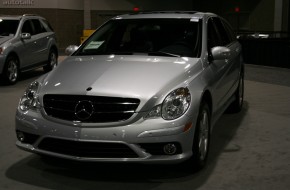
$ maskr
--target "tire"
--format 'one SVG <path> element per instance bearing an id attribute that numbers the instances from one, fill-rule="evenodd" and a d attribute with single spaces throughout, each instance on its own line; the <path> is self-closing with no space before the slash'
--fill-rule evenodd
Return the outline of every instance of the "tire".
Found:
<path id="1" fill-rule="evenodd" d="M 241 111 L 243 106 L 244 98 L 244 77 L 243 72 L 240 76 L 239 80 L 239 84 L 237 89 L 234 95 L 235 97 L 235 98 L 234 102 L 231 103 L 226 112 L 229 113 L 237 113 Z"/>
<path id="2" fill-rule="evenodd" d="M 58 56 L 56 50 L 52 49 L 51 48 L 49 55 L 47 65 L 43 67 L 43 70 L 46 72 L 48 72 L 52 70 L 56 67 L 58 63 L 57 58 Z"/>
<path id="3" fill-rule="evenodd" d="M 196 125 L 192 149 L 193 154 L 191 159 L 189 160 L 193 166 L 196 172 L 202 169 L 206 164 L 207 159 L 209 150 L 210 138 L 210 132 L 211 120 L 210 111 L 209 107 L 207 103 L 203 101 L 200 106 L 199 112 Z"/>
<path id="4" fill-rule="evenodd" d="M 4 80 L 7 84 L 12 85 L 16 83 L 18 81 L 19 77 L 19 63 L 18 59 L 14 56 L 9 56 L 6 61 L 5 64 L 4 69 L 2 75 L 2 76 Z"/>

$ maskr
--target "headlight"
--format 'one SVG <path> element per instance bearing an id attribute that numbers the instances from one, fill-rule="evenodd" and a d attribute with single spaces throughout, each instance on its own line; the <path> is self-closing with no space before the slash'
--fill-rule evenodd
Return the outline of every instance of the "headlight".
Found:
<path id="1" fill-rule="evenodd" d="M 22 111 L 26 111 L 32 108 L 37 108 L 39 106 L 38 95 L 37 93 L 40 85 L 38 81 L 37 83 L 36 81 L 32 83 L 31 83 L 20 100 L 19 107 Z"/>
<path id="2" fill-rule="evenodd" d="M 147 119 L 151 118 L 156 118 L 162 116 L 163 119 L 168 120 L 172 120 L 177 118 L 183 115 L 187 110 L 190 104 L 191 98 L 190 92 L 189 92 L 188 88 L 180 88 L 173 91 L 168 95 L 166 97 L 162 104 L 156 106 L 143 118 Z"/>
<path id="3" fill-rule="evenodd" d="M 188 108 L 190 104 L 191 98 L 188 88 L 180 88 L 176 90 L 175 90 L 168 95 L 163 102 L 162 107 L 162 117 L 167 120 L 172 120 L 177 118 L 181 116 L 185 113 Z"/>
<path id="4" fill-rule="evenodd" d="M 161 115 L 161 107 L 162 105 L 161 104 L 156 106 L 149 112 L 148 113 L 144 118 L 145 119 L 150 119 L 159 118 Z"/>

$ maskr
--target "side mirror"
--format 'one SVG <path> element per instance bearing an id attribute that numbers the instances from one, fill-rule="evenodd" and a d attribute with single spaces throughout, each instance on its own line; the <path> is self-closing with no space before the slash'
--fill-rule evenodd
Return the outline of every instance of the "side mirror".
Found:
<path id="1" fill-rule="evenodd" d="M 31 39 L 31 34 L 29 33 L 22 33 L 21 36 L 21 38 L 25 40 L 30 39 Z"/>
<path id="2" fill-rule="evenodd" d="M 222 60 L 229 59 L 229 58 L 231 54 L 231 52 L 229 48 L 221 46 L 216 46 L 218 47 L 214 47 L 211 49 L 211 53 L 213 60 Z"/>
<path id="3" fill-rule="evenodd" d="M 65 54 L 68 55 L 70 55 L 75 52 L 78 48 L 78 46 L 74 45 L 69 45 L 65 50 Z"/>

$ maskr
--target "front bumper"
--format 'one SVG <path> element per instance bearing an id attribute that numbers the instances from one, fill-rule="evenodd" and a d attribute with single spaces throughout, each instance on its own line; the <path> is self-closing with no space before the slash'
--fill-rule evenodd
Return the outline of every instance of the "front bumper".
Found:
<path id="1" fill-rule="evenodd" d="M 185 115 L 177 120 L 171 121 L 166 121 L 162 119 L 155 119 L 145 120 L 142 118 L 135 122 L 130 124 L 119 126 L 115 124 L 111 126 L 107 125 L 96 124 L 96 126 L 85 126 L 77 124 L 67 124 L 51 120 L 46 118 L 39 111 L 29 111 L 25 113 L 18 110 L 16 114 L 16 131 L 26 135 L 27 140 L 21 141 L 17 140 L 16 145 L 21 149 L 35 153 L 43 154 L 62 158 L 81 161 L 104 162 L 128 162 L 151 163 L 179 163 L 191 157 L 192 153 L 192 144 L 194 133 L 195 125 L 193 124 L 191 128 L 185 131 L 185 124 L 194 123 Z M 174 145 L 178 150 L 173 154 L 165 154 L 164 147 L 169 144 Z"/>

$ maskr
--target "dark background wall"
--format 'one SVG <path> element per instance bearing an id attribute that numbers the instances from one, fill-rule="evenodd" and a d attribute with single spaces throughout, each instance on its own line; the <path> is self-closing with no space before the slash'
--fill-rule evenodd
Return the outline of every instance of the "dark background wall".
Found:
<path id="1" fill-rule="evenodd" d="M 127 11 L 132 11 L 134 6 L 140 8 L 140 11 L 172 10 L 190 10 L 208 12 L 212 12 L 218 14 L 222 16 L 229 21 L 235 30 L 250 31 L 274 31 L 275 4 L 275 0 L 207 0 L 151 0 L 143 1 L 131 0 L 127 0 L 131 3 L 131 7 L 126 10 L 119 10 L 117 6 L 115 9 L 110 10 L 103 10 L 102 6 L 98 9 L 93 9 L 91 13 L 92 28 L 95 28 L 108 19 L 113 16 L 117 14 L 121 14 Z M 288 11 L 285 11 L 284 16 L 288 21 Z M 113 7 L 115 6 L 108 1 L 107 6 L 109 7 Z M 234 11 L 237 8 L 239 8 L 239 12 Z M 289 0 L 284 0 L 284 2 L 289 2 Z M 287 27 L 284 27 L 284 30 L 287 30 Z"/>
<path id="2" fill-rule="evenodd" d="M 275 0 L 233 0 L 193 0 L 193 6 L 196 10 L 212 12 L 216 13 L 222 16 L 230 22 L 234 29 L 244 30 L 259 31 L 273 31 L 274 27 L 274 16 Z M 235 12 L 235 8 L 239 8 L 239 13 Z"/>

